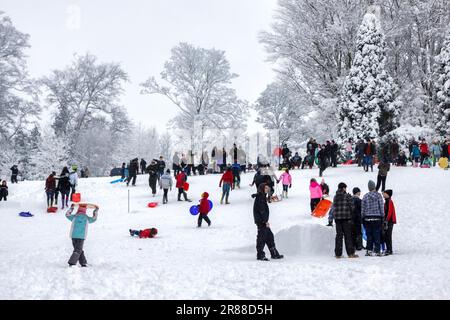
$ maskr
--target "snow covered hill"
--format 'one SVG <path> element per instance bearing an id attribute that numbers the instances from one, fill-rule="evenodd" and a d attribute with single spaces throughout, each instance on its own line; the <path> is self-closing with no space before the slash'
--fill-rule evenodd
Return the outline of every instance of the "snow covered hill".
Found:
<path id="1" fill-rule="evenodd" d="M 386 257 L 365 257 L 336 260 L 334 256 L 334 229 L 324 225 L 328 221 L 312 218 L 309 213 L 308 183 L 310 178 L 317 177 L 318 170 L 293 171 L 293 184 L 289 199 L 271 205 L 271 223 L 278 249 L 286 258 L 280 261 L 256 262 L 255 240 L 256 228 L 253 222 L 251 194 L 255 188 L 249 187 L 253 174 L 243 175 L 242 189 L 230 192 L 230 205 L 219 205 L 220 191 L 218 187 L 220 176 L 214 175 L 189 178 L 191 188 L 188 195 L 196 204 L 202 192 L 208 191 L 214 204 L 211 227 L 196 228 L 196 218 L 190 215 L 189 208 L 192 204 L 176 201 L 176 189 L 169 194 L 169 204 L 150 209 L 146 206 L 152 199 L 146 176 L 138 176 L 138 186 L 127 188 L 124 184 L 110 185 L 111 178 L 97 178 L 81 179 L 79 188 L 83 201 L 97 203 L 100 207 L 98 222 L 90 226 L 85 248 L 89 268 L 68 268 L 67 261 L 73 249 L 69 237 L 70 224 L 61 210 L 54 214 L 46 214 L 45 209 L 44 181 L 24 182 L 11 186 L 8 202 L 0 202 L 0 299 L 425 299 L 450 299 L 450 241 L 449 222 L 450 194 L 450 172 L 439 169 L 399 168 L 394 167 L 389 174 L 386 186 L 393 189 L 398 221 L 393 234 L 394 255 Z M 376 173 L 365 173 L 358 167 L 339 167 L 325 171 L 325 177 L 333 195 L 339 182 L 347 182 L 350 191 L 356 185 L 366 192 L 368 179 L 376 179 Z M 139 239 L 130 237 L 128 228 L 142 229 L 149 227 L 157 227 L 160 233 L 156 239 Z M 31 218 L 18 217 L 20 211 L 31 211 L 35 216 Z M 127 189 L 131 196 L 131 213 L 127 212 Z M 157 197 L 161 204 L 162 193 Z"/>

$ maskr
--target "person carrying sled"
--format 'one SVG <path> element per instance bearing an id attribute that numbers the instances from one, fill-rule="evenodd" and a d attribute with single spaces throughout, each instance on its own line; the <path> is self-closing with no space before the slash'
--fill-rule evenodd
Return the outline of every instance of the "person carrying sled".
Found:
<path id="1" fill-rule="evenodd" d="M 71 215 L 74 210 L 74 204 L 72 204 L 70 209 L 66 212 L 66 218 L 72 222 L 72 225 L 70 233 L 74 250 L 68 262 L 70 267 L 76 265 L 78 261 L 82 267 L 87 267 L 87 261 L 83 249 L 85 239 L 86 240 L 88 228 L 88 224 L 93 223 L 97 220 L 97 218 L 99 207 L 95 205 L 87 204 L 80 204 L 77 211 L 75 215 Z M 86 212 L 88 208 L 94 208 L 93 217 L 89 217 Z"/>
<path id="2" fill-rule="evenodd" d="M 337 259 L 342 258 L 343 245 L 342 244 L 343 240 L 345 240 L 345 246 L 347 254 L 349 258 L 358 258 L 358 255 L 355 254 L 355 250 L 354 245 L 352 239 L 352 224 L 353 204 L 353 200 L 351 195 L 346 192 L 347 185 L 341 181 L 338 186 L 338 190 L 337 190 L 333 200 L 333 213 L 336 226 L 335 251 L 335 256 Z"/>
<path id="3" fill-rule="evenodd" d="M 366 256 L 373 256 L 374 254 L 381 257 L 380 248 L 381 236 L 384 213 L 384 207 L 383 198 L 380 193 L 377 192 L 375 183 L 371 179 L 368 184 L 369 193 L 365 194 L 362 200 L 361 209 L 361 214 L 367 237 Z"/>
<path id="4" fill-rule="evenodd" d="M 158 234 L 158 230 L 155 228 L 148 228 L 150 229 L 139 230 L 135 230 L 129 229 L 130 236 L 137 236 L 140 238 L 153 238 Z"/>
<path id="5" fill-rule="evenodd" d="M 72 199 L 73 194 L 76 193 L 76 188 L 78 184 L 78 179 L 77 166 L 72 166 L 72 172 L 70 172 L 69 177 L 70 184 L 71 190 L 70 199 Z"/>
<path id="6" fill-rule="evenodd" d="M 320 201 L 322 200 L 323 195 L 321 185 L 317 183 L 316 178 L 315 180 L 314 178 L 310 180 L 310 184 L 309 188 L 310 192 L 310 201 L 311 215 L 315 209 Z"/>
<path id="7" fill-rule="evenodd" d="M 362 231 L 361 208 L 361 202 L 362 202 L 360 198 L 361 194 L 361 190 L 357 187 L 353 188 L 353 201 L 352 224 L 352 237 L 354 245 L 356 250 L 359 251 L 363 249 L 362 238 Z"/>
<path id="8" fill-rule="evenodd" d="M 285 169 L 285 172 L 282 174 L 281 175 L 278 181 L 281 182 L 282 182 L 283 187 L 282 198 L 288 198 L 288 189 L 292 187 L 292 178 L 289 172 L 289 169 Z"/>
<path id="9" fill-rule="evenodd" d="M 192 200 L 188 199 L 186 191 L 184 189 L 184 185 L 187 180 L 187 176 L 185 172 L 184 171 L 180 171 L 180 172 L 176 177 L 176 187 L 178 190 L 178 201 L 182 201 L 181 199 L 181 195 L 185 196 L 184 197 L 184 200 L 188 202 L 192 202 L 190 201 Z"/>
<path id="10" fill-rule="evenodd" d="M 160 186 L 161 190 L 162 188 L 164 193 L 163 196 L 163 204 L 167 204 L 168 200 L 168 193 L 169 189 L 172 190 L 173 181 L 172 178 L 171 174 L 170 169 L 167 169 L 165 174 L 162 175 L 159 181 Z"/>
<path id="11" fill-rule="evenodd" d="M 265 183 L 259 185 L 257 193 L 251 196 L 255 199 L 254 203 L 253 210 L 254 221 L 257 226 L 257 238 L 256 242 L 257 256 L 257 260 L 264 261 L 268 261 L 265 255 L 264 248 L 266 244 L 269 249 L 272 259 L 281 259 L 285 256 L 280 255 L 275 245 L 274 236 L 270 228 L 269 219 L 269 207 L 267 203 L 267 194 L 270 188 Z"/>
<path id="12" fill-rule="evenodd" d="M 225 197 L 225 204 L 230 204 L 228 200 L 230 192 L 231 191 L 234 179 L 233 174 L 231 168 L 228 168 L 222 176 L 220 181 L 219 184 L 219 188 L 222 188 L 222 194 L 220 202 L 220 204 L 223 204 L 223 201 Z"/>
<path id="13" fill-rule="evenodd" d="M 55 178 L 56 172 L 53 171 L 47 178 L 45 184 L 45 189 L 47 197 L 47 208 L 53 207 L 55 193 L 56 187 L 56 182 Z"/>
<path id="14" fill-rule="evenodd" d="M 392 200 L 393 190 L 387 190 L 383 192 L 383 196 L 385 200 L 384 209 L 384 220 L 383 227 L 384 231 L 383 235 L 384 241 L 386 245 L 386 250 L 384 254 L 387 255 L 393 255 L 392 242 L 392 236 L 393 226 L 397 223 L 396 218 L 396 213 L 394 204 Z"/>
<path id="15" fill-rule="evenodd" d="M 58 182 L 57 188 L 61 194 L 61 199 L 62 205 L 61 209 L 64 209 L 65 206 L 68 207 L 68 204 L 71 187 L 70 186 L 69 171 L 67 167 L 64 167 L 59 177 Z"/>
<path id="16" fill-rule="evenodd" d="M 6 180 L 3 180 L 0 186 L 0 201 L 7 201 L 7 197 L 9 193 L 8 192 L 8 188 Z"/>
<path id="17" fill-rule="evenodd" d="M 208 216 L 208 212 L 209 213 L 211 208 L 210 207 L 208 199 L 209 195 L 207 192 L 204 192 L 200 201 L 199 202 L 199 214 L 197 227 L 200 228 L 202 224 L 202 220 L 205 220 L 208 224 L 208 226 L 211 226 L 211 222 Z"/>
<path id="18" fill-rule="evenodd" d="M 17 178 L 19 173 L 18 166 L 16 165 L 14 165 L 10 168 L 11 172 L 11 183 L 13 183 L 11 184 L 18 183 L 18 179 Z"/>

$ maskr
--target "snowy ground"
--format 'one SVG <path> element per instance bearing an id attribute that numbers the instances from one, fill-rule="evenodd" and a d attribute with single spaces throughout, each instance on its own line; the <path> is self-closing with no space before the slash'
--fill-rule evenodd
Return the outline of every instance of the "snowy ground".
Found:
<path id="1" fill-rule="evenodd" d="M 8 203 L 0 202 L 0 299 L 381 299 L 450 299 L 450 234 L 449 230 L 450 184 L 450 172 L 437 169 L 392 168 L 387 181 L 388 187 L 393 189 L 398 221 L 394 229 L 394 255 L 386 257 L 364 257 L 338 260 L 334 259 L 334 229 L 325 226 L 326 220 L 313 219 L 309 214 L 308 184 L 311 177 L 317 177 L 318 170 L 293 171 L 293 185 L 289 199 L 271 205 L 271 223 L 278 249 L 285 257 L 283 261 L 256 262 L 255 244 L 256 228 L 253 222 L 251 193 L 255 190 L 248 186 L 253 174 L 243 175 L 242 189 L 232 192 L 228 206 L 218 204 L 220 193 L 218 175 L 190 178 L 191 188 L 189 195 L 196 202 L 203 191 L 210 192 L 215 207 L 210 215 L 212 227 L 196 228 L 196 217 L 189 215 L 190 204 L 176 201 L 176 190 L 169 194 L 169 204 L 152 209 L 145 207 L 151 199 L 146 176 L 138 176 L 138 186 L 131 188 L 131 213 L 127 212 L 127 188 L 123 185 L 110 185 L 111 178 L 82 179 L 79 187 L 83 201 L 96 203 L 101 207 L 98 221 L 90 226 L 85 249 L 90 268 L 68 268 L 67 262 L 72 250 L 69 234 L 70 224 L 61 211 L 55 214 L 45 213 L 44 182 L 25 182 L 10 186 L 10 197 Z M 357 185 L 365 192 L 369 178 L 376 179 L 376 173 L 364 173 L 360 167 L 340 167 L 325 171 L 325 177 L 334 194 L 337 184 L 342 181 L 346 182 L 350 190 Z M 159 235 L 156 239 L 138 239 L 129 237 L 128 228 L 158 227 Z M 35 216 L 31 218 L 18 217 L 19 211 L 31 211 Z"/>

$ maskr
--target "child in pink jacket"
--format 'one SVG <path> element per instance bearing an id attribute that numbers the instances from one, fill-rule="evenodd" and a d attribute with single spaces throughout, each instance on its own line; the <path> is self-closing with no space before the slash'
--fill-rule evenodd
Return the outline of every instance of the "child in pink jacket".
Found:
<path id="1" fill-rule="evenodd" d="M 292 184 L 292 178 L 289 172 L 289 169 L 286 169 L 284 173 L 280 176 L 279 181 L 280 182 L 281 180 L 283 187 L 282 199 L 283 198 L 288 198 L 288 189 L 291 188 Z"/>
<path id="2" fill-rule="evenodd" d="M 309 186 L 311 202 L 310 203 L 311 209 L 311 213 L 313 212 L 317 205 L 322 199 L 323 194 L 322 193 L 322 189 L 321 185 L 317 183 L 316 178 L 315 180 L 314 178 L 310 180 L 310 186 Z"/>

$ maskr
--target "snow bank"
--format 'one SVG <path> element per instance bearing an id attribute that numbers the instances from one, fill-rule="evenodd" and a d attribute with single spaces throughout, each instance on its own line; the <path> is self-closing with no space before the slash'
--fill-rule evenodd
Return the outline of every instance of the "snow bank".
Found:
<path id="1" fill-rule="evenodd" d="M 291 256 L 312 256 L 316 255 L 329 256 L 334 249 L 334 232 L 333 228 L 317 224 L 306 224 L 304 225 L 295 225 L 287 229 L 282 230 L 275 235 L 275 240 L 278 248 L 282 248 L 283 254 Z"/>

